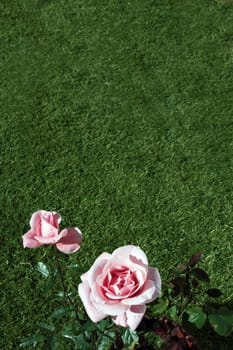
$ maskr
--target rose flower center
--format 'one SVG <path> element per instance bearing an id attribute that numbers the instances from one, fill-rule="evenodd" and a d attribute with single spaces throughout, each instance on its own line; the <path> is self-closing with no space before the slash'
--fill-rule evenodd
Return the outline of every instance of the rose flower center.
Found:
<path id="1" fill-rule="evenodd" d="M 110 298 L 111 299 L 119 299 L 122 297 L 127 297 L 133 294 L 138 290 L 139 284 L 138 279 L 135 272 L 130 270 L 126 267 L 120 267 L 120 268 L 109 271 L 103 282 L 102 290 L 106 297 Z"/>

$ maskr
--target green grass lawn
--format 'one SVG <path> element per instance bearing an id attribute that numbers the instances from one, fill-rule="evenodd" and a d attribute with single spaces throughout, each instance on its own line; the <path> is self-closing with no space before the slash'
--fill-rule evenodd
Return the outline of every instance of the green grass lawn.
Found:
<path id="1" fill-rule="evenodd" d="M 186 261 L 196 250 L 203 253 L 202 265 L 210 275 L 213 286 L 221 288 L 224 293 L 222 301 L 233 302 L 232 254 L 233 230 L 233 1 L 195 0 L 0 0 L 0 135 L 1 153 L 0 162 L 1 302 L 0 349 L 19 349 L 19 340 L 36 331 L 38 321 L 48 318 L 56 305 L 51 293 L 43 294 L 44 280 L 31 270 L 40 261 L 49 261 L 49 249 L 28 250 L 23 248 L 21 236 L 28 230 L 31 213 L 40 209 L 59 211 L 63 218 L 62 227 L 77 225 L 83 233 L 84 238 L 81 250 L 77 254 L 60 257 L 64 263 L 77 262 L 89 266 L 102 251 L 112 252 L 115 248 L 127 244 L 139 245 L 148 255 L 150 265 L 158 267 L 165 284 L 175 263 Z M 75 289 L 80 280 L 75 275 L 66 273 L 67 283 Z M 220 349 L 231 350 L 230 343 L 220 342 Z M 214 345 L 209 344 L 209 350 L 214 349 Z"/>

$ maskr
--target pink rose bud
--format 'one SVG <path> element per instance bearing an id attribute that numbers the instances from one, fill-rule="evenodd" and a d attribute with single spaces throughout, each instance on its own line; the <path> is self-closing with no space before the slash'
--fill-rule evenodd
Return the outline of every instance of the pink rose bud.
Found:
<path id="1" fill-rule="evenodd" d="M 67 254 L 76 252 L 80 248 L 80 244 L 82 239 L 81 231 L 77 228 L 72 228 L 64 229 L 59 233 L 59 224 L 61 220 L 61 217 L 59 213 L 41 210 L 34 213 L 33 214 L 30 221 L 30 225 L 31 229 L 27 233 L 22 236 L 23 242 L 23 246 L 29 248 L 36 248 L 40 246 L 45 245 L 55 244 L 60 251 Z"/>
<path id="2" fill-rule="evenodd" d="M 80 283 L 78 288 L 79 294 L 88 315 L 93 322 L 97 322 L 110 315 L 116 324 L 124 327 L 128 327 L 135 330 L 141 321 L 145 313 L 146 309 L 145 304 L 149 303 L 156 299 L 160 293 L 161 289 L 161 279 L 157 268 L 149 267 L 147 258 L 145 254 L 139 247 L 128 245 L 117 249 L 111 254 L 103 253 L 96 259 L 90 270 L 81 276 L 82 283 Z"/>

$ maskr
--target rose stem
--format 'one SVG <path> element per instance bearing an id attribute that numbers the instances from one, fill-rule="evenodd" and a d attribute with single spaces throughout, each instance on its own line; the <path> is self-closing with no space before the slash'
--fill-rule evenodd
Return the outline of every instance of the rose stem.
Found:
<path id="1" fill-rule="evenodd" d="M 69 295 L 69 294 L 66 287 L 62 270 L 61 265 L 59 259 L 57 250 L 56 249 L 55 256 L 56 264 L 56 268 L 60 277 L 61 284 L 64 292 L 64 294 L 66 298 L 69 305 L 72 306 L 72 307 L 75 312 L 76 319 L 79 321 L 79 319 L 77 311 L 73 302 Z"/>

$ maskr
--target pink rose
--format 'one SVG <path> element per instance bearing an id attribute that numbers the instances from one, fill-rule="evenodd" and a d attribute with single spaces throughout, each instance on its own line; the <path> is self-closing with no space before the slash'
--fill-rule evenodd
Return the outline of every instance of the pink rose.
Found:
<path id="1" fill-rule="evenodd" d="M 128 327 L 135 330 L 141 321 L 146 309 L 145 304 L 153 301 L 159 294 L 161 290 L 161 280 L 160 275 L 157 269 L 148 266 L 148 261 L 146 255 L 139 247 L 128 245 L 117 249 L 111 254 L 103 253 L 96 259 L 90 270 L 81 276 L 82 283 L 80 283 L 78 288 L 80 297 L 88 315 L 93 322 L 97 322 L 110 315 L 115 323 L 124 327 Z"/>
<path id="2" fill-rule="evenodd" d="M 62 252 L 67 254 L 76 252 L 80 248 L 80 244 L 82 239 L 81 231 L 77 228 L 66 228 L 59 232 L 59 224 L 61 220 L 61 217 L 59 213 L 41 210 L 34 213 L 33 214 L 30 221 L 30 225 L 31 229 L 27 233 L 22 236 L 23 240 L 24 247 L 31 248 L 36 248 L 43 245 L 55 244 L 58 249 Z"/>

